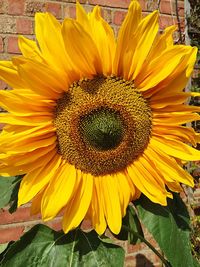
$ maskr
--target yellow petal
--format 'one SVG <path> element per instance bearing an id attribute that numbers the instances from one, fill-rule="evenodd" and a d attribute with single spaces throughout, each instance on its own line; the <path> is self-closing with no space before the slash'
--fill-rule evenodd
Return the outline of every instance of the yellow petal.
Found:
<path id="1" fill-rule="evenodd" d="M 155 137 L 155 136 L 151 138 L 150 143 L 153 147 L 159 147 L 160 150 L 164 152 L 168 155 L 174 157 L 184 160 L 191 161 L 195 161 L 200 160 L 200 151 L 197 150 L 179 141 L 175 140 L 171 140 L 161 137 Z"/>
<path id="2" fill-rule="evenodd" d="M 76 183 L 76 170 L 74 166 L 67 163 L 66 163 L 61 167 L 59 169 L 49 183 L 43 195 L 42 201 L 41 204 L 41 208 L 42 216 L 43 220 L 49 220 L 55 217 L 60 210 L 68 203 L 73 196 L 75 183 Z M 56 203 L 55 201 L 56 198 Z"/>
<path id="3" fill-rule="evenodd" d="M 118 189 L 118 191 L 120 202 L 122 217 L 124 217 L 125 216 L 127 207 L 129 203 L 133 198 L 134 194 L 135 196 L 135 191 L 134 186 L 130 187 L 130 183 L 128 181 L 129 177 L 126 177 L 126 175 L 124 173 L 120 172 L 113 175 L 116 180 Z"/>
<path id="4" fill-rule="evenodd" d="M 64 78 L 62 75 L 57 76 L 56 72 L 55 72 L 46 65 L 45 65 L 41 63 L 35 62 L 29 59 L 24 59 L 20 58 L 20 59 L 15 58 L 14 61 L 18 68 L 20 75 L 26 83 L 28 87 L 29 87 L 34 91 L 39 94 L 47 96 L 51 99 L 56 98 L 58 98 L 58 95 L 68 89 L 69 83 L 65 74 Z"/>
<path id="5" fill-rule="evenodd" d="M 200 97 L 200 93 L 198 92 L 190 92 L 191 96 L 194 97 Z"/>
<path id="6" fill-rule="evenodd" d="M 114 74 L 121 76 L 126 68 L 130 69 L 130 61 L 128 65 L 128 63 L 124 58 L 127 52 L 127 48 L 130 42 L 130 40 L 136 31 L 139 24 L 142 16 L 141 7 L 138 2 L 139 1 L 131 1 L 130 5 L 129 6 L 128 12 L 120 28 L 118 36 L 117 43 L 116 53 L 114 61 Z M 129 59 L 131 59 L 133 55 L 134 54 L 130 53 Z M 131 44 L 134 46 L 134 43 Z M 123 64 L 126 63 L 126 65 Z"/>
<path id="7" fill-rule="evenodd" d="M 44 58 L 43 60 L 42 55 L 38 47 L 36 42 L 27 38 L 26 38 L 23 36 L 19 36 L 18 41 L 19 47 L 24 57 L 32 59 L 39 62 L 44 62 Z"/>
<path id="8" fill-rule="evenodd" d="M 154 45 L 153 43 L 152 51 L 151 49 L 149 56 L 148 54 L 148 62 L 149 62 L 157 57 L 166 49 L 171 46 L 173 46 L 173 42 L 174 42 L 172 34 L 177 28 L 177 26 L 173 25 L 168 27 L 164 30 L 164 33 L 159 36 L 156 41 Z"/>
<path id="9" fill-rule="evenodd" d="M 29 142 L 34 140 L 40 140 L 44 138 L 53 136 L 55 131 L 53 128 L 49 127 L 45 127 L 41 126 L 43 127 L 31 127 L 31 128 L 24 131 L 13 133 L 15 134 L 8 134 L 5 136 L 6 135 L 1 136 L 0 134 L 0 142 L 2 146 L 2 152 L 4 149 L 4 147 L 10 147 L 12 152 L 12 147 L 18 146 L 20 144 Z"/>
<path id="10" fill-rule="evenodd" d="M 184 104 L 174 105 L 169 105 L 165 107 L 159 109 L 160 114 L 161 113 L 164 112 L 162 113 L 173 112 L 200 112 L 200 107 L 198 106 L 193 106 L 187 105 L 183 103 Z M 155 112 L 158 112 L 158 110 L 155 110 Z"/>
<path id="11" fill-rule="evenodd" d="M 0 171 L 1 175 L 6 176 L 24 175 L 25 174 L 33 171 L 37 169 L 45 164 L 53 157 L 51 156 L 56 154 L 55 153 L 54 147 L 50 146 L 46 148 L 45 149 L 45 155 L 38 154 L 36 160 L 33 155 L 33 159 L 31 153 L 26 153 L 26 155 L 17 153 L 11 154 L 0 154 L 1 162 L 3 163 L 0 167 Z M 27 162 L 23 162 L 24 157 L 28 158 Z"/>
<path id="12" fill-rule="evenodd" d="M 187 83 L 194 66 L 196 59 L 197 50 L 196 47 L 186 47 L 185 46 L 186 50 L 190 50 L 190 54 L 186 52 L 182 60 L 179 65 L 175 68 L 171 74 L 159 83 L 156 86 L 149 90 L 144 92 L 145 93 L 145 97 L 147 98 L 151 97 L 152 101 L 158 100 L 159 102 L 165 100 L 163 99 L 168 98 L 175 94 L 175 93 L 180 94 L 183 90 L 185 87 Z M 191 93 L 187 93 L 189 97 L 190 95 L 191 97 Z M 142 75 L 141 73 L 141 79 L 143 79 Z M 136 82 L 140 83 L 142 80 Z M 179 47 L 177 46 L 173 46 L 177 48 Z"/>
<path id="13" fill-rule="evenodd" d="M 164 135 L 168 138 L 182 141 L 187 143 L 191 143 L 194 146 L 196 146 L 197 140 L 196 134 L 193 128 L 189 127 L 179 126 L 172 126 L 166 125 L 168 126 L 160 125 L 154 125 L 152 132 L 152 135 L 157 135 L 162 137 Z"/>
<path id="14" fill-rule="evenodd" d="M 0 93 L 0 105 L 6 110 L 16 114 L 20 114 L 24 116 L 28 116 L 30 115 L 26 115 L 31 113 L 37 115 L 34 113 L 38 112 L 40 113 L 52 111 L 50 112 L 52 113 L 54 106 L 55 108 L 55 103 L 49 101 L 45 102 L 42 100 L 37 101 L 38 99 L 34 98 L 36 101 L 34 101 L 33 102 L 33 97 L 30 98 L 26 96 L 24 96 L 22 92 L 20 93 L 14 92 L 17 90 L 1 90 Z"/>
<path id="15" fill-rule="evenodd" d="M 175 192 L 179 193 L 183 191 L 183 189 L 179 183 L 177 182 L 166 182 L 167 187 L 172 191 Z"/>
<path id="16" fill-rule="evenodd" d="M 66 233 L 72 229 L 76 228 L 81 222 L 84 218 L 88 210 L 91 201 L 93 189 L 93 177 L 89 174 L 82 174 L 82 178 L 78 188 L 77 189 L 75 193 L 74 191 L 74 195 L 70 202 L 66 205 L 65 211 L 63 219 L 63 229 L 65 233 Z"/>
<path id="17" fill-rule="evenodd" d="M 0 113 L 0 122 L 3 123 L 7 123 L 13 125 L 30 126 L 47 126 L 51 124 L 52 122 L 52 114 L 46 113 L 43 115 L 42 113 L 40 114 L 41 116 L 34 117 L 34 115 L 26 116 L 28 117 L 21 116 L 17 116 L 6 113 L 2 113 L 1 115 Z M 10 110 L 9 108 L 8 110 Z"/>
<path id="18" fill-rule="evenodd" d="M 102 198 L 101 185 L 100 185 L 98 177 L 95 177 L 94 180 L 94 185 L 93 190 L 91 203 L 88 212 L 88 216 L 92 222 L 93 227 L 99 235 L 102 235 L 105 231 L 107 226 L 104 214 L 104 211 L 102 203 Z"/>
<path id="19" fill-rule="evenodd" d="M 147 90 L 154 87 L 164 80 L 167 79 L 168 85 L 170 81 L 172 81 L 176 76 L 172 74 L 178 72 L 182 67 L 183 71 L 187 66 L 187 62 L 183 63 L 185 57 L 189 57 L 193 53 L 193 49 L 191 47 L 183 46 L 179 46 L 174 46 L 170 47 L 166 50 L 158 57 L 153 60 L 148 64 L 147 68 L 143 70 L 139 78 L 138 76 L 135 80 L 136 87 L 143 91 Z"/>
<path id="20" fill-rule="evenodd" d="M 114 33 L 112 29 L 108 23 L 101 17 L 100 11 L 100 7 L 96 6 L 91 14 L 87 14 L 91 16 L 89 16 L 89 22 L 91 26 L 91 36 L 93 39 L 96 45 L 102 62 L 103 74 L 106 75 L 111 75 L 112 73 L 112 66 L 114 58 L 116 46 L 115 41 Z"/>
<path id="21" fill-rule="evenodd" d="M 42 188 L 48 184 L 50 180 L 55 174 L 61 163 L 61 159 L 60 156 L 56 155 L 46 164 L 39 168 L 32 171 L 24 176 L 20 185 L 20 187 L 18 195 L 18 206 L 19 206 L 30 201 Z"/>
<path id="22" fill-rule="evenodd" d="M 42 197 L 46 188 L 45 186 L 33 199 L 31 205 L 31 209 L 30 211 L 31 215 L 35 215 L 36 214 L 41 213 L 41 205 Z"/>
<path id="23" fill-rule="evenodd" d="M 27 139 L 27 141 L 30 141 L 30 143 L 24 142 L 20 142 L 17 144 L 19 145 L 12 148 L 12 152 L 10 153 L 25 153 L 33 151 L 36 149 L 49 146 L 55 143 L 57 139 L 57 137 L 53 135 L 54 136 L 46 137 L 44 135 L 44 139 L 32 140 L 33 141 Z M 10 148 L 4 147 L 4 151 L 8 153 L 9 155 Z"/>
<path id="24" fill-rule="evenodd" d="M 169 105 L 174 105 L 174 109 L 176 109 L 177 105 L 179 105 L 183 103 L 185 103 L 189 96 L 189 93 L 184 93 L 185 92 L 181 93 L 177 93 L 175 98 L 175 93 L 171 94 L 172 95 L 163 96 L 163 97 L 161 96 L 160 99 L 157 99 L 152 96 L 149 102 L 152 109 L 159 109 L 167 107 L 169 107 Z M 160 96 L 161 94 L 162 96 L 162 92 L 160 92 Z"/>
<path id="25" fill-rule="evenodd" d="M 61 77 L 68 74 L 68 70 L 71 69 L 71 65 L 65 49 L 64 43 L 61 32 L 61 25 L 52 14 L 48 13 L 36 13 L 35 18 L 35 31 L 37 40 L 42 53 L 42 55 L 45 59 L 45 60 L 51 67 L 55 69 L 58 68 Z"/>
<path id="26" fill-rule="evenodd" d="M 160 184 L 160 180 L 158 184 L 158 181 L 152 175 L 156 173 L 152 171 L 152 168 L 147 170 L 140 161 L 140 158 L 136 163 L 136 161 L 131 165 L 127 167 L 127 170 L 128 174 L 137 188 L 153 202 L 158 203 L 165 206 L 167 205 L 167 203 L 166 199 L 168 195 L 163 185 Z"/>
<path id="27" fill-rule="evenodd" d="M 28 164 L 31 165 L 32 169 L 36 168 L 42 165 L 43 160 L 46 155 L 49 154 L 49 155 L 53 152 L 51 151 L 55 151 L 56 145 L 57 144 L 53 144 L 53 145 L 43 148 L 36 149 L 36 150 L 29 153 L 23 154 L 16 154 L 6 155 L 8 156 L 8 160 L 7 158 L 1 161 L 8 165 L 12 165 L 14 167 L 21 166 L 19 167 L 25 168 L 24 165 L 26 166 L 27 165 L 28 167 Z"/>
<path id="28" fill-rule="evenodd" d="M 153 13 L 147 16 L 141 21 L 135 34 L 135 40 L 137 44 L 135 48 L 135 52 L 132 59 L 132 63 L 130 67 L 128 79 L 135 79 L 140 72 L 143 64 L 146 59 L 147 56 L 151 49 L 153 43 L 155 39 L 158 32 L 159 27 L 158 24 L 158 13 L 159 12 L 155 11 Z M 143 75 L 143 71 L 142 69 L 142 73 Z"/>
<path id="29" fill-rule="evenodd" d="M 191 75 L 193 71 L 197 56 L 198 50 L 198 48 L 196 47 L 192 47 L 192 51 L 191 56 L 188 61 L 188 64 L 186 72 L 186 76 L 188 79 Z"/>
<path id="30" fill-rule="evenodd" d="M 162 178 L 163 177 L 159 175 L 152 166 L 151 162 L 150 162 L 143 157 L 139 157 L 141 158 L 136 162 L 139 166 L 139 169 L 145 178 L 144 178 L 145 180 L 147 176 L 149 181 L 154 183 L 160 190 L 161 191 L 165 194 L 166 194 L 165 186 L 164 182 Z M 149 150 L 147 149 L 146 149 L 147 151 Z M 149 172 L 150 174 L 150 175 L 148 174 Z"/>
<path id="31" fill-rule="evenodd" d="M 114 234 L 118 234 L 121 228 L 122 221 L 122 217 L 120 203 L 118 190 L 117 186 L 117 182 L 113 176 L 107 175 L 102 177 L 98 177 L 98 179 L 100 179 L 102 194 L 103 194 L 102 199 L 103 203 L 102 204 L 104 208 L 104 211 L 107 223 L 110 229 Z"/>
<path id="32" fill-rule="evenodd" d="M 69 56 L 73 61 L 73 65 L 79 70 L 82 77 L 93 77 L 91 76 L 99 73 L 102 73 L 102 67 L 100 57 L 96 46 L 94 42 L 90 36 L 78 22 L 71 19 L 65 19 L 63 23 L 62 30 L 63 38 L 66 49 Z"/>
<path id="33" fill-rule="evenodd" d="M 155 113 L 154 111 L 153 118 L 153 124 L 156 125 L 180 125 L 188 122 L 195 121 L 200 119 L 200 115 L 196 113 L 186 112 L 180 112 L 162 113 Z"/>
<path id="34" fill-rule="evenodd" d="M 159 148 L 155 148 L 151 146 L 151 149 L 150 147 L 144 152 L 155 169 L 159 170 L 164 177 L 167 182 L 180 182 L 186 184 L 190 186 L 194 186 L 193 178 L 192 177 L 188 172 L 183 169 L 177 164 L 176 160 L 170 157 L 165 153 L 162 152 L 162 149 L 160 152 Z"/>
<path id="35" fill-rule="evenodd" d="M 92 28 L 90 27 L 92 26 L 89 21 L 88 16 L 82 5 L 77 1 L 76 4 L 76 20 L 81 24 L 85 31 L 91 32 Z"/>
<path id="36" fill-rule="evenodd" d="M 0 61 L 0 79 L 1 79 L 10 85 L 11 87 L 16 88 L 24 88 L 25 86 L 25 84 L 19 75 L 17 70 L 15 66 L 14 66 L 12 62 L 8 61 Z"/>

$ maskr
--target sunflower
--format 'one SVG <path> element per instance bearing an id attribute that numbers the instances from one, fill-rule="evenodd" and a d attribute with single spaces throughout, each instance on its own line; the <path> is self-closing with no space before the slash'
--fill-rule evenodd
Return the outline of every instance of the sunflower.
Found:
<path id="1" fill-rule="evenodd" d="M 142 192 L 153 202 L 163 205 L 167 205 L 167 197 L 172 198 L 171 191 L 178 192 L 182 190 L 180 182 L 193 187 L 193 179 L 182 167 L 182 161 L 200 160 L 200 152 L 192 148 L 200 139 L 198 134 L 191 128 L 182 125 L 199 119 L 198 108 L 185 105 L 186 100 L 192 95 L 183 90 L 193 69 L 197 51 L 195 47 L 173 44 L 173 33 L 176 29 L 175 25 L 168 28 L 160 35 L 159 30 L 157 10 L 143 18 L 140 5 L 137 1 L 132 0 L 116 40 L 112 29 L 101 16 L 100 8 L 96 6 L 88 15 L 80 4 L 76 3 L 76 20 L 67 18 L 60 24 L 50 13 L 37 13 L 35 17 L 36 42 L 20 36 L 19 45 L 22 55 L 0 63 L 0 77 L 14 89 L 0 92 L 0 104 L 8 113 L 0 113 L 0 122 L 5 124 L 0 137 L 1 146 L 0 163 L 0 171 L 3 176 L 24 175 L 20 187 L 18 197 L 18 205 L 32 201 L 31 213 L 41 213 L 44 221 L 54 218 L 61 210 L 63 214 L 63 229 L 65 233 L 77 227 L 84 218 L 88 218 L 98 234 L 102 234 L 108 226 L 113 233 L 118 234 L 129 202 L 138 198 Z"/>

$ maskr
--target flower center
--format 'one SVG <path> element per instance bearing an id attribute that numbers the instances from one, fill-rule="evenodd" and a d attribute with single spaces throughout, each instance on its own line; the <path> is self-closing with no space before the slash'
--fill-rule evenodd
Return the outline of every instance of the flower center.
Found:
<path id="1" fill-rule="evenodd" d="M 71 85 L 68 92 L 63 95 L 57 102 L 54 123 L 58 140 L 58 151 L 66 161 L 73 165 L 84 172 L 93 174 L 95 176 L 110 174 L 123 170 L 141 155 L 148 144 L 151 131 L 151 110 L 147 102 L 139 91 L 134 86 L 133 82 L 124 80 L 116 77 L 106 77 L 98 76 L 90 80 L 82 80 Z"/>
<path id="2" fill-rule="evenodd" d="M 88 144 L 90 146 L 100 151 L 103 150 L 108 150 L 113 149 L 119 145 L 122 140 L 123 136 L 123 123 L 122 118 L 121 118 L 119 113 L 111 109 L 101 108 L 96 110 L 95 110 L 90 113 L 83 116 L 80 121 L 80 127 L 81 131 L 80 132 L 83 138 Z"/>

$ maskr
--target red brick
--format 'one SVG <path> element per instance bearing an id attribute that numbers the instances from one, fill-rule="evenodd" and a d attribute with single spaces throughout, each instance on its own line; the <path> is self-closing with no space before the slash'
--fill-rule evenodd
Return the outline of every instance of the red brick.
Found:
<path id="1" fill-rule="evenodd" d="M 81 225 L 81 229 L 85 230 L 92 229 L 92 226 L 90 221 L 88 220 L 84 220 Z"/>
<path id="2" fill-rule="evenodd" d="M 175 24 L 175 19 L 173 20 L 172 16 L 163 15 L 159 17 L 159 25 L 161 29 L 163 29 L 174 24 Z"/>
<path id="3" fill-rule="evenodd" d="M 17 240 L 18 240 L 23 233 L 24 231 L 24 227 L 22 226 L 14 227 L 10 228 L 0 229 L 0 243 L 6 243 L 12 240 L 16 241 Z"/>
<path id="4" fill-rule="evenodd" d="M 146 2 L 148 1 L 144 0 L 139 0 L 139 2 L 141 6 L 142 10 L 146 10 Z"/>
<path id="5" fill-rule="evenodd" d="M 115 11 L 114 14 L 113 23 L 116 25 L 121 25 L 126 15 L 126 11 Z"/>
<path id="6" fill-rule="evenodd" d="M 7 52 L 9 53 L 16 54 L 20 54 L 20 51 L 18 45 L 18 37 L 13 36 L 9 36 L 11 37 L 8 37 L 7 48 Z"/>
<path id="7" fill-rule="evenodd" d="M 5 125 L 5 124 L 0 123 L 0 130 L 2 130 Z"/>
<path id="8" fill-rule="evenodd" d="M 113 8 L 126 8 L 126 9 L 128 8 L 130 4 L 130 0 L 89 0 L 89 4 L 96 5 L 105 6 Z M 144 0 L 139 0 L 140 6 L 141 4 L 142 10 L 146 5 L 146 1 Z"/>
<path id="9" fill-rule="evenodd" d="M 174 1 L 170 2 L 170 0 L 162 0 L 160 3 L 160 9 L 159 7 L 160 12 L 166 14 L 170 14 L 175 15 L 176 13 L 176 8 L 175 3 Z M 184 16 L 184 2 L 180 1 L 178 1 L 178 10 L 179 16 Z"/>
<path id="10" fill-rule="evenodd" d="M 0 80 L 0 89 L 6 89 L 8 85 L 4 82 L 5 81 Z"/>
<path id="11" fill-rule="evenodd" d="M 127 255 L 125 259 L 126 264 L 125 267 L 135 267 L 136 265 L 136 257 L 132 255 Z"/>
<path id="12" fill-rule="evenodd" d="M 177 20 L 176 16 L 165 15 L 161 15 L 159 18 L 159 24 L 161 29 L 163 29 L 169 26 L 173 25 L 177 25 Z M 184 31 L 184 24 L 185 22 L 183 17 L 178 18 L 180 19 L 180 24 L 182 32 Z"/>
<path id="13" fill-rule="evenodd" d="M 185 16 L 184 9 L 184 2 L 183 1 L 179 1 L 178 4 L 178 12 L 179 16 L 185 17 L 183 16 Z"/>
<path id="14" fill-rule="evenodd" d="M 164 0 L 160 2 L 160 5 L 159 10 L 161 13 L 170 14 L 172 13 L 172 9 L 171 2 L 168 0 Z"/>
<path id="15" fill-rule="evenodd" d="M 29 221 L 34 220 L 40 218 L 40 215 L 38 215 L 30 216 L 30 208 L 26 207 L 20 207 L 22 208 L 18 208 L 17 211 L 11 214 L 6 210 L 0 211 L 0 224 L 3 225 L 4 225 L 17 222 Z"/>
<path id="16" fill-rule="evenodd" d="M 4 38 L 0 37 L 0 53 L 3 53 L 4 49 L 3 39 Z"/>
<path id="17" fill-rule="evenodd" d="M 128 8 L 129 4 L 130 4 L 130 0 L 122 0 L 124 1 L 120 0 L 89 0 L 89 4 L 98 5 L 104 6 L 115 7 L 124 8 Z"/>
<path id="18" fill-rule="evenodd" d="M 145 248 L 146 248 L 146 247 L 145 243 L 142 242 L 134 245 L 131 245 L 131 244 L 127 246 L 127 250 L 128 254 L 132 254 Z"/>
<path id="19" fill-rule="evenodd" d="M 51 12 L 56 18 L 60 19 L 61 17 L 61 4 L 59 3 L 46 3 L 45 6 L 45 8 L 47 12 Z"/>
<path id="20" fill-rule="evenodd" d="M 13 15 L 23 15 L 24 11 L 24 2 L 25 4 L 24 0 L 8 0 L 8 14 Z"/>
<path id="21" fill-rule="evenodd" d="M 33 32 L 33 23 L 30 19 L 22 18 L 18 18 L 16 22 L 16 25 L 17 33 L 26 34 L 32 34 Z"/>
<path id="22" fill-rule="evenodd" d="M 57 221 L 51 221 L 53 220 L 50 221 L 46 223 L 45 224 L 56 231 L 58 231 L 62 230 L 62 225 L 61 220 Z"/>
<path id="23" fill-rule="evenodd" d="M 67 18 L 76 18 L 76 10 L 75 6 L 67 6 L 66 8 L 65 6 L 64 13 L 64 17 Z"/>

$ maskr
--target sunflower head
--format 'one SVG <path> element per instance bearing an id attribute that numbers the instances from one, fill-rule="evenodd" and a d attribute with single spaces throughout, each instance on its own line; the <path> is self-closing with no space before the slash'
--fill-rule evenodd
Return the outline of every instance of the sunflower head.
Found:
<path id="1" fill-rule="evenodd" d="M 80 81 L 79 83 L 74 83 L 64 95 L 59 99 L 57 103 L 54 122 L 58 139 L 58 149 L 61 156 L 78 169 L 96 176 L 115 173 L 122 170 L 126 167 L 143 152 L 148 143 L 151 130 L 151 111 L 147 101 L 142 96 L 140 92 L 134 88 L 133 82 L 128 82 L 120 78 L 95 76 L 93 79 Z"/>
<path id="2" fill-rule="evenodd" d="M 113 233 L 119 233 L 123 216 L 130 201 L 137 199 L 142 192 L 153 202 L 166 206 L 168 197 L 173 197 L 169 190 L 178 192 L 182 190 L 180 183 L 193 186 L 193 179 L 181 166 L 182 160 L 200 160 L 200 153 L 188 144 L 195 146 L 200 139 L 199 135 L 190 127 L 182 126 L 189 122 L 199 119 L 199 108 L 187 106 L 185 102 L 191 94 L 183 91 L 192 71 L 196 56 L 197 49 L 193 47 L 173 44 L 173 33 L 176 29 L 175 25 L 167 28 L 162 34 L 159 33 L 158 16 L 157 10 L 143 18 L 139 3 L 133 0 L 116 38 L 110 25 L 101 17 L 100 7 L 96 7 L 88 15 L 79 3 L 76 4 L 76 19 L 66 18 L 61 24 L 50 13 L 37 13 L 35 19 L 36 42 L 19 36 L 19 45 L 22 55 L 9 61 L 0 61 L 0 77 L 14 88 L 8 91 L 0 91 L 0 105 L 9 112 L 0 114 L 0 120 L 5 126 L 0 136 L 1 145 L 0 158 L 0 170 L 3 175 L 24 175 L 19 191 L 18 206 L 32 200 L 32 213 L 41 213 L 44 220 L 52 219 L 63 209 L 63 228 L 65 232 L 77 227 L 85 217 L 90 219 L 95 230 L 101 235 L 108 226 Z"/>

